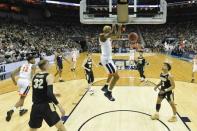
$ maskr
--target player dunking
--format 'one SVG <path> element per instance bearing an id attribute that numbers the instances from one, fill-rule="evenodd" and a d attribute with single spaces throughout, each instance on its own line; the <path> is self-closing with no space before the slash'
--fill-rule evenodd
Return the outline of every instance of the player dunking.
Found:
<path id="1" fill-rule="evenodd" d="M 88 89 L 91 95 L 94 94 L 94 90 L 92 89 L 92 85 L 94 81 L 94 77 L 93 70 L 92 71 L 93 63 L 96 67 L 97 66 L 92 59 L 92 55 L 93 54 L 89 53 L 88 52 L 87 57 L 84 61 L 82 65 L 82 67 L 83 67 L 85 71 L 86 77 L 88 84 Z"/>
<path id="2" fill-rule="evenodd" d="M 151 117 L 152 120 L 156 120 L 159 119 L 159 113 L 161 105 L 162 100 L 165 98 L 167 98 L 167 100 L 171 106 L 173 112 L 173 116 L 167 121 L 172 122 L 176 122 L 177 120 L 176 113 L 176 109 L 174 101 L 174 95 L 173 91 L 175 87 L 175 84 L 173 78 L 169 72 L 171 69 L 171 65 L 168 63 L 164 63 L 162 69 L 163 72 L 162 72 L 160 76 L 161 80 L 159 84 L 154 88 L 155 92 L 158 88 L 159 90 L 159 92 L 156 105 L 156 113 L 153 115 Z M 158 87 L 161 86 L 161 88 Z"/>
<path id="3" fill-rule="evenodd" d="M 195 81 L 195 80 L 194 76 L 197 71 L 197 56 L 196 54 L 193 60 L 193 64 L 192 77 L 191 83 L 194 83 Z"/>
<path id="4" fill-rule="evenodd" d="M 118 74 L 117 69 L 112 59 L 112 51 L 111 38 L 110 38 L 113 32 L 115 27 L 113 25 L 112 29 L 110 26 L 104 26 L 103 30 L 103 34 L 102 32 L 99 37 L 99 41 L 101 46 L 101 63 L 107 72 L 108 74 L 107 82 L 106 83 L 102 89 L 105 93 L 103 94 L 111 101 L 115 101 L 115 98 L 113 98 L 112 93 L 112 91 L 116 83 L 119 79 L 119 75 Z M 121 27 L 120 25 L 119 28 Z"/>
<path id="5" fill-rule="evenodd" d="M 30 127 L 30 131 L 35 131 L 42 126 L 42 121 L 45 120 L 47 124 L 51 127 L 55 125 L 58 130 L 59 131 L 66 131 L 66 130 L 63 124 L 60 120 L 60 118 L 56 111 L 55 105 L 58 107 L 63 117 L 65 114 L 65 112 L 61 105 L 60 105 L 58 101 L 53 93 L 53 87 L 54 77 L 48 72 L 49 66 L 49 61 L 45 60 L 41 60 L 38 64 L 39 67 L 41 71 L 34 76 L 32 82 L 32 86 L 33 90 L 32 99 L 33 103 L 30 115 L 29 125 Z"/>
<path id="6" fill-rule="evenodd" d="M 63 62 L 63 59 L 69 63 L 67 59 L 65 58 L 63 53 L 59 47 L 55 53 L 55 61 L 54 59 L 56 66 L 57 71 L 55 75 L 55 76 L 59 75 L 59 82 L 64 82 L 64 80 L 62 78 Z"/>
<path id="7" fill-rule="evenodd" d="M 11 75 L 12 80 L 14 84 L 18 86 L 19 90 L 18 90 L 20 97 L 20 98 L 13 108 L 14 109 L 12 109 L 7 112 L 6 121 L 10 121 L 12 116 L 14 112 L 19 106 L 20 110 L 19 108 L 19 114 L 20 116 L 24 115 L 27 111 L 27 109 L 23 109 L 23 106 L 26 96 L 27 95 L 30 88 L 30 86 L 31 80 L 33 76 L 35 73 L 36 67 L 32 64 L 35 64 L 35 58 L 32 56 L 28 56 L 27 59 L 28 63 L 24 64 L 20 67 L 15 70 Z M 15 78 L 18 73 L 19 73 L 19 78 L 17 82 Z"/>

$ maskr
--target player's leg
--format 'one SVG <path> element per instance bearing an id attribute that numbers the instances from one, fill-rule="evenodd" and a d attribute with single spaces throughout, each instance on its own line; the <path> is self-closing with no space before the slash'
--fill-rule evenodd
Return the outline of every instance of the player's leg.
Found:
<path id="1" fill-rule="evenodd" d="M 22 107 L 24 102 L 25 96 L 20 96 L 19 100 L 18 100 L 13 108 L 7 112 L 6 121 L 10 121 L 13 114 L 16 110 L 18 107 Z M 28 112 L 27 111 L 26 109 L 24 113 Z M 19 111 L 20 115 L 20 116 L 24 114 L 21 114 Z M 21 109 L 20 108 L 20 110 L 21 110 Z"/>
<path id="2" fill-rule="evenodd" d="M 57 112 L 56 111 L 55 105 L 53 103 L 49 103 L 45 105 L 45 107 L 44 112 L 45 110 L 44 118 L 45 122 L 51 127 L 55 125 L 58 130 L 59 131 L 66 131 L 66 130 L 63 124 L 60 119 L 60 118 Z"/>
<path id="3" fill-rule="evenodd" d="M 6 117 L 6 121 L 10 121 L 13 114 L 18 107 L 20 107 L 19 112 L 20 116 L 24 115 L 28 110 L 27 109 L 23 109 L 24 99 L 25 101 L 26 96 L 28 93 L 30 88 L 29 83 L 28 81 L 22 80 L 19 79 L 17 83 L 19 88 L 19 93 L 20 97 L 18 101 L 16 103 L 13 108 L 8 111 Z"/>
<path id="4" fill-rule="evenodd" d="M 20 107 L 19 108 L 19 115 L 22 116 L 29 110 L 23 108 L 24 103 L 26 96 L 21 96 L 19 100 L 15 105 L 16 108 Z"/>
<path id="5" fill-rule="evenodd" d="M 108 60 L 102 59 L 101 60 L 100 66 L 101 65 L 102 65 L 106 71 L 108 75 L 107 80 L 105 84 L 101 90 L 105 92 L 109 91 L 108 90 L 109 84 L 110 83 L 113 76 L 111 75 L 112 71 L 109 67 L 108 62 Z"/>
<path id="6" fill-rule="evenodd" d="M 56 77 L 59 73 L 59 69 L 57 65 L 56 66 L 56 72 L 54 76 Z"/>
<path id="7" fill-rule="evenodd" d="M 60 82 L 64 82 L 62 79 L 62 69 L 60 69 L 59 72 L 59 80 Z"/>
<path id="8" fill-rule="evenodd" d="M 56 123 L 55 126 L 58 130 L 59 131 L 66 131 L 66 129 L 61 121 L 60 121 Z"/>
<path id="9" fill-rule="evenodd" d="M 173 112 L 173 116 L 167 121 L 170 122 L 176 122 L 177 121 L 176 112 L 177 114 L 176 106 L 174 102 L 174 98 L 173 93 L 168 93 L 167 98 L 168 101 L 171 107 Z"/>
<path id="10" fill-rule="evenodd" d="M 89 73 L 86 73 L 86 77 L 88 84 L 88 90 L 90 93 L 90 95 L 93 95 L 94 94 L 94 90 L 92 88 L 93 78 L 93 74 L 91 72 L 87 72 Z"/>
<path id="11" fill-rule="evenodd" d="M 35 131 L 42 126 L 43 118 L 45 111 L 45 106 L 42 104 L 33 104 L 31 110 L 30 115 L 30 119 L 28 125 L 29 123 L 29 131 Z"/>
<path id="12" fill-rule="evenodd" d="M 101 90 L 105 92 L 108 91 L 109 83 L 110 83 L 113 76 L 110 74 L 108 74 L 108 76 L 107 80 L 105 84 Z"/>
<path id="13" fill-rule="evenodd" d="M 119 74 L 117 72 L 112 75 L 113 76 L 109 87 L 109 91 L 112 91 L 114 87 L 119 79 Z"/>
<path id="14" fill-rule="evenodd" d="M 194 83 L 195 79 L 194 78 L 194 74 L 196 73 L 192 72 L 192 78 L 191 83 Z"/>
<path id="15" fill-rule="evenodd" d="M 59 70 L 58 74 L 59 72 L 59 82 L 64 82 L 64 80 L 62 78 L 63 65 L 64 64 L 59 64 L 58 66 Z"/>
<path id="16" fill-rule="evenodd" d="M 139 71 L 141 81 L 144 81 L 145 77 L 143 67 L 139 67 L 138 71 Z"/>
<path id="17" fill-rule="evenodd" d="M 109 70 L 111 75 L 112 76 L 110 81 L 108 90 L 103 94 L 111 101 L 115 101 L 115 100 L 112 95 L 112 91 L 115 85 L 119 79 L 119 75 L 118 75 L 116 67 L 112 60 L 110 61 L 109 62 L 106 66 Z"/>
<path id="18" fill-rule="evenodd" d="M 163 96 L 158 95 L 156 105 L 156 113 L 151 116 L 152 121 L 153 120 L 155 120 L 159 119 L 159 112 L 161 107 L 161 103 L 164 98 Z"/>

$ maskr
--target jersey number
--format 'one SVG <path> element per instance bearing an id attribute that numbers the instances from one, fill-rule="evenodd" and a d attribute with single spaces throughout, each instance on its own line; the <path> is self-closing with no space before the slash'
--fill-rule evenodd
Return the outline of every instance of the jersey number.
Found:
<path id="1" fill-rule="evenodd" d="M 24 72 L 28 72 L 29 67 L 28 66 L 24 66 L 22 70 Z"/>
<path id="2" fill-rule="evenodd" d="M 43 85 L 43 79 L 35 79 L 34 82 L 34 88 L 37 89 L 43 89 L 42 83 Z"/>
<path id="3" fill-rule="evenodd" d="M 165 83 L 163 81 L 162 84 L 163 88 L 165 85 Z"/>

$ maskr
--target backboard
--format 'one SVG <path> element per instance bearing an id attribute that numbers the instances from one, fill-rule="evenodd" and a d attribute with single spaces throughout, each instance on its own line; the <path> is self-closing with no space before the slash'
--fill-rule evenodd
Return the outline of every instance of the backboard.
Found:
<path id="1" fill-rule="evenodd" d="M 129 0 L 128 3 L 128 7 L 129 13 L 128 18 L 128 22 L 123 24 L 162 24 L 166 23 L 167 11 L 167 2 L 164 0 L 151 0 L 154 2 L 148 2 L 145 0 Z M 86 24 L 119 24 L 117 18 L 117 0 L 81 0 L 80 5 L 80 19 L 81 23 Z"/>

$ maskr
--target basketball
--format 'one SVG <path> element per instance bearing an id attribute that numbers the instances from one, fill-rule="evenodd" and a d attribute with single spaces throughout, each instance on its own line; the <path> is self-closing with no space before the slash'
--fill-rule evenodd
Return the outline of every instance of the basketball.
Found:
<path id="1" fill-rule="evenodd" d="M 131 32 L 128 36 L 129 41 L 136 42 L 138 41 L 138 34 L 134 32 Z"/>

